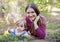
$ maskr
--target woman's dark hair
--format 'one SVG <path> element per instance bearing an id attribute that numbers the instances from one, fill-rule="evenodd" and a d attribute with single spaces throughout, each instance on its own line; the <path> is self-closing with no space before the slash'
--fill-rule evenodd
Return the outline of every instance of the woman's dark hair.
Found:
<path id="1" fill-rule="evenodd" d="M 29 4 L 28 4 L 25 10 L 25 13 L 29 7 L 34 9 L 35 13 L 36 11 L 37 17 L 40 13 L 40 12 L 36 5 L 37 4 L 31 3 Z"/>

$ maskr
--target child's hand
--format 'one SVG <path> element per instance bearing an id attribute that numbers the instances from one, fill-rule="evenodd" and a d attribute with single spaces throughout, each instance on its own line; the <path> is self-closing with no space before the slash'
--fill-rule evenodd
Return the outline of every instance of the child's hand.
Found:
<path id="1" fill-rule="evenodd" d="M 10 28 L 10 27 L 6 30 L 10 33 L 11 33 Z"/>
<path id="2" fill-rule="evenodd" d="M 31 35 L 30 31 L 28 31 L 28 34 Z"/>
<path id="3" fill-rule="evenodd" d="M 13 29 L 9 29 L 8 32 L 11 33 L 15 30 Z"/>

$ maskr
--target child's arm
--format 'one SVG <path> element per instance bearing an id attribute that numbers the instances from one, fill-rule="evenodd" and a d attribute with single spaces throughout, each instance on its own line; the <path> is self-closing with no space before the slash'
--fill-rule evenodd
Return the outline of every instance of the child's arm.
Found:
<path id="1" fill-rule="evenodd" d="M 10 33 L 14 32 L 13 31 L 13 30 L 10 26 L 8 29 L 9 34 Z"/>

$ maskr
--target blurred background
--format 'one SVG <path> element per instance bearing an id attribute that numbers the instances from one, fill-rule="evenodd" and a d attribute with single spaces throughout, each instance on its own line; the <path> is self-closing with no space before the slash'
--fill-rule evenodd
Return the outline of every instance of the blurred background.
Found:
<path id="1" fill-rule="evenodd" d="M 45 40 L 53 41 L 54 42 L 58 42 L 56 41 L 60 42 L 60 0 L 0 0 L 0 34 L 1 34 L 5 31 L 6 31 L 10 24 L 11 25 L 13 26 L 16 20 L 18 20 L 20 18 L 24 18 L 25 16 L 25 11 L 24 13 L 25 8 L 28 3 L 32 3 L 32 2 L 36 4 L 37 4 L 38 7 L 42 15 L 44 15 L 47 19 L 47 23 L 46 24 L 47 28 L 46 33 L 47 31 L 46 39 Z"/>

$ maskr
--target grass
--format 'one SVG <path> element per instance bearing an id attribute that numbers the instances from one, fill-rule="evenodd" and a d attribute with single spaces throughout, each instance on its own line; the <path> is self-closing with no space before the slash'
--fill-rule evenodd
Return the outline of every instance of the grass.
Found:
<path id="1" fill-rule="evenodd" d="M 60 24 L 56 24 L 50 23 L 51 24 L 47 24 L 47 29 L 51 29 L 54 30 L 59 28 Z"/>
<path id="2" fill-rule="evenodd" d="M 24 37 L 20 36 L 15 36 L 14 39 L 11 35 L 7 34 L 8 35 L 0 35 L 0 41 L 2 42 L 6 42 L 4 41 L 9 42 L 7 41 L 18 42 L 20 40 L 25 41 L 23 42 L 27 42 L 36 38 L 34 36 L 28 37 L 29 38 L 22 36 Z"/>
<path id="3" fill-rule="evenodd" d="M 60 32 L 59 28 L 60 24 L 49 23 L 48 25 L 47 23 L 47 33 L 46 40 L 50 40 L 50 41 L 57 38 L 56 37 L 58 38 L 56 39 L 60 39 Z"/>
<path id="4" fill-rule="evenodd" d="M 59 39 L 60 39 L 60 30 L 58 30 L 54 32 L 55 37 Z"/>

